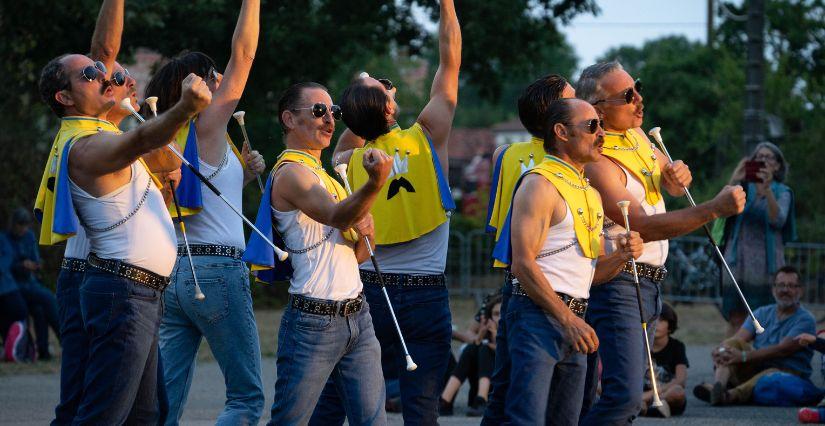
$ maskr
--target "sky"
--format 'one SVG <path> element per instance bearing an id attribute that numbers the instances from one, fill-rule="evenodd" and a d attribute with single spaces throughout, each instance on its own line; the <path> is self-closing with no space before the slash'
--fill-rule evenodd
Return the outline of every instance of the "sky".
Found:
<path id="1" fill-rule="evenodd" d="M 566 36 L 568 41 L 572 45 L 579 60 L 579 70 L 594 63 L 596 59 L 612 48 L 624 45 L 639 47 L 646 41 L 670 35 L 682 35 L 693 41 L 706 42 L 707 0 L 599 0 L 598 4 L 602 12 L 597 16 L 586 14 L 576 16 L 569 25 L 559 27 Z"/>

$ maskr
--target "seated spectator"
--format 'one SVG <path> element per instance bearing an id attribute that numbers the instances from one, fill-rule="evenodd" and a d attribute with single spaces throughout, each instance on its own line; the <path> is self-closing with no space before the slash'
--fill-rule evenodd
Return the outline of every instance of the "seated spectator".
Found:
<path id="1" fill-rule="evenodd" d="M 672 307 L 665 303 L 657 323 L 652 349 L 652 356 L 654 361 L 659 394 L 661 400 L 669 405 L 670 415 L 679 415 L 683 413 L 686 405 L 685 388 L 687 377 L 688 362 L 684 343 L 670 336 L 678 328 L 678 318 Z M 664 415 L 656 408 L 651 406 L 653 399 L 653 393 L 647 372 L 645 378 L 645 391 L 643 395 L 644 408 L 642 415 L 653 417 L 660 417 Z"/>
<path id="2" fill-rule="evenodd" d="M 797 336 L 797 340 L 800 345 L 807 346 L 821 353 L 824 362 L 821 364 L 821 373 L 823 378 L 825 378 L 825 330 L 820 330 L 816 336 L 810 334 L 804 333 Z M 825 423 L 825 397 L 813 408 L 803 408 L 799 410 L 798 419 L 801 423 Z"/>
<path id="3" fill-rule="evenodd" d="M 43 286 L 40 282 L 36 274 L 41 268 L 37 239 L 30 228 L 32 219 L 29 211 L 24 208 L 17 208 L 13 214 L 10 229 L 7 236 L 14 250 L 14 258 L 11 268 L 12 274 L 25 301 L 33 321 L 39 360 L 46 360 L 51 359 L 51 354 L 49 350 L 49 326 L 59 336 L 58 308 L 54 293 Z"/>
<path id="4" fill-rule="evenodd" d="M 727 339 L 717 348 L 712 351 L 712 358 L 715 365 L 715 376 L 716 382 L 712 385 L 705 383 L 694 387 L 694 395 L 698 398 L 715 405 L 745 404 L 751 401 L 754 387 L 759 379 L 767 374 L 778 371 L 794 374 L 804 379 L 808 379 L 811 373 L 811 360 L 813 351 L 795 338 L 802 333 L 815 334 L 815 320 L 811 313 L 800 305 L 800 299 L 804 292 L 803 285 L 799 283 L 799 273 L 793 266 L 784 266 L 775 273 L 772 292 L 776 303 L 758 308 L 753 314 L 765 329 L 762 334 L 756 334 L 752 319 L 748 318 L 732 338 Z"/>
<path id="5" fill-rule="evenodd" d="M 495 341 L 498 323 L 501 311 L 501 294 L 496 294 L 488 297 L 482 307 L 482 311 L 476 317 L 478 324 L 477 333 L 472 343 L 468 343 L 463 349 L 456 366 L 443 390 L 439 406 L 439 414 L 445 416 L 452 415 L 454 399 L 464 381 L 468 379 L 477 382 L 475 393 L 470 395 L 468 416 L 481 416 L 484 412 L 490 387 L 490 379 L 495 361 Z"/>

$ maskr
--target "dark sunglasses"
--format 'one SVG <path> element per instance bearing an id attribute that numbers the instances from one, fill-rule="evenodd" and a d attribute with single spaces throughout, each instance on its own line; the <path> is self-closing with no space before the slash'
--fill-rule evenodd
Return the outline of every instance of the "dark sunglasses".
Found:
<path id="1" fill-rule="evenodd" d="M 127 68 L 123 68 L 123 71 L 115 71 L 112 76 L 110 80 L 111 83 L 117 86 L 123 86 L 126 82 L 127 78 L 131 76 Z"/>
<path id="2" fill-rule="evenodd" d="M 633 87 L 626 89 L 621 97 L 612 99 L 605 99 L 599 100 L 591 105 L 596 105 L 603 102 L 606 103 L 620 103 L 631 104 L 635 98 L 635 94 L 637 93 L 641 94 L 643 86 L 640 79 L 635 79 Z"/>
<path id="3" fill-rule="evenodd" d="M 294 111 L 307 110 L 311 110 L 312 115 L 317 118 L 323 117 L 327 114 L 327 110 L 331 111 L 332 117 L 336 120 L 340 120 L 342 117 L 342 111 L 340 105 L 332 105 L 328 107 L 325 103 L 317 103 L 312 106 L 304 108 L 294 108 L 290 110 Z"/>
<path id="4" fill-rule="evenodd" d="M 601 119 L 592 119 L 578 125 L 568 124 L 574 127 L 583 127 L 591 134 L 595 134 L 599 127 L 604 128 L 604 121 Z"/>
<path id="5" fill-rule="evenodd" d="M 380 78 L 376 80 L 383 85 L 386 89 L 387 91 L 391 91 L 394 87 L 394 85 L 391 80 L 384 78 Z"/>
<path id="6" fill-rule="evenodd" d="M 107 70 L 104 64 L 100 61 L 96 61 L 93 65 L 85 66 L 81 72 L 82 77 L 89 82 L 96 80 L 101 73 L 105 77 Z"/>

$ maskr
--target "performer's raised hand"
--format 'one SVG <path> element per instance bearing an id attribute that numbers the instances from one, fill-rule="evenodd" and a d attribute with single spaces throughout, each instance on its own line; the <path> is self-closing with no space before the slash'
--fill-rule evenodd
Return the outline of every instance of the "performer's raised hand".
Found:
<path id="1" fill-rule="evenodd" d="M 377 149 L 367 149 L 364 153 L 362 162 L 365 169 L 369 176 L 371 182 L 379 187 L 383 186 L 387 179 L 391 170 L 393 162 L 393 159 L 384 152 Z"/>
<path id="2" fill-rule="evenodd" d="M 681 160 L 677 160 L 673 162 L 665 165 L 662 170 L 662 176 L 667 182 L 673 186 L 688 188 L 692 181 L 692 175 L 688 166 Z"/>
<path id="3" fill-rule="evenodd" d="M 586 354 L 593 353 L 598 349 L 599 341 L 595 332 L 585 321 L 574 314 L 570 313 L 566 320 L 562 325 L 565 331 L 567 339 L 576 351 Z"/>
<path id="4" fill-rule="evenodd" d="M 643 252 L 643 248 L 644 242 L 639 233 L 635 231 L 631 231 L 629 235 L 625 234 L 618 239 L 619 250 L 622 254 L 625 261 L 629 261 L 631 258 L 638 259 Z"/>
<path id="5" fill-rule="evenodd" d="M 180 103 L 189 115 L 194 115 L 205 109 L 211 103 L 212 93 L 207 86 L 203 79 L 191 72 L 181 83 L 182 89 Z"/>
<path id="6" fill-rule="evenodd" d="M 738 185 L 731 186 L 727 184 L 717 195 L 712 201 L 715 211 L 719 217 L 726 217 L 736 215 L 743 211 L 746 199 L 746 195 L 742 187 Z"/>

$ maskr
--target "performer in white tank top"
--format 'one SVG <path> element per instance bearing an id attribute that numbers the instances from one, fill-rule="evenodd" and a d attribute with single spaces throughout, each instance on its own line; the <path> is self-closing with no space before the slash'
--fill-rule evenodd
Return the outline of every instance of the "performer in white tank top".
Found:
<path id="1" fill-rule="evenodd" d="M 545 240 L 537 256 L 536 262 L 541 270 L 556 292 L 563 293 L 575 298 L 587 299 L 589 295 L 589 290 L 595 270 L 597 260 L 588 258 L 584 254 L 576 239 L 573 223 L 573 215 L 565 201 L 565 215 L 563 220 L 549 229 Z"/>

